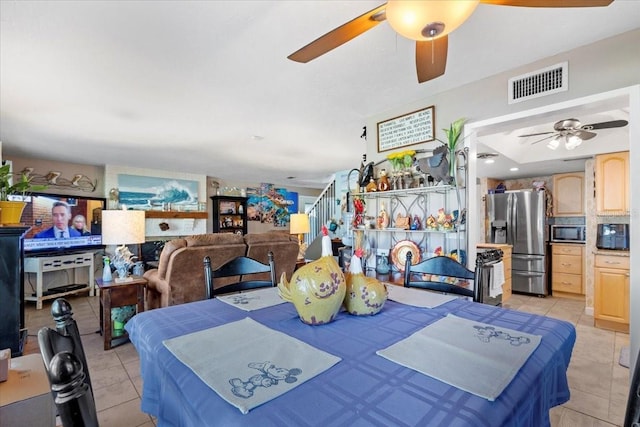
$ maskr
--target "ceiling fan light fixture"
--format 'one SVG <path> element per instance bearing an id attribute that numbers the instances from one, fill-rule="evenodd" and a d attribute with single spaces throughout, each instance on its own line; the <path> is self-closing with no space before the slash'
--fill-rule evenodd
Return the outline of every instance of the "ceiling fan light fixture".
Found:
<path id="1" fill-rule="evenodd" d="M 402 36 L 412 40 L 424 41 L 443 36 L 451 32 L 461 25 L 472 14 L 479 3 L 479 0 L 433 1 L 391 0 L 386 3 L 386 18 L 393 29 Z"/>
<path id="2" fill-rule="evenodd" d="M 572 150 L 576 148 L 582 143 L 582 139 L 576 135 L 568 135 L 564 138 L 566 139 L 565 146 L 566 150 Z"/>
<path id="3" fill-rule="evenodd" d="M 560 142 L 559 141 L 559 137 L 555 137 L 548 142 L 547 147 L 548 148 L 552 150 L 556 150 L 559 146 Z"/>

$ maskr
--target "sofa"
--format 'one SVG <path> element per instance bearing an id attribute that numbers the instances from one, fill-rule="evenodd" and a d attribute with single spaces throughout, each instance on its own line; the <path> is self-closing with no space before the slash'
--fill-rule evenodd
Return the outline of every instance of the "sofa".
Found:
<path id="1" fill-rule="evenodd" d="M 295 268 L 299 249 L 297 237 L 284 232 L 273 231 L 264 233 L 251 233 L 243 236 L 230 233 L 215 233 L 196 235 L 171 240 L 165 243 L 158 261 L 158 267 L 145 272 L 143 277 L 147 279 L 146 298 L 146 310 L 201 300 L 205 299 L 204 256 L 210 256 L 212 269 L 216 269 L 223 264 L 238 256 L 248 256 L 264 263 L 268 262 L 267 253 L 273 251 L 277 280 L 284 272 L 289 280 Z M 219 280 L 218 287 L 234 280 L 234 278 Z M 267 273 L 264 279 L 269 280 Z"/>

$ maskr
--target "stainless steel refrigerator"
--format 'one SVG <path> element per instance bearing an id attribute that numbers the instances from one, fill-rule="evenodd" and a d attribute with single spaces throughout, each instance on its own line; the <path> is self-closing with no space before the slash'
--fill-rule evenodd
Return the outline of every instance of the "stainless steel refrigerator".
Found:
<path id="1" fill-rule="evenodd" d="M 516 292 L 540 295 L 548 295 L 546 250 L 547 240 L 545 221 L 545 192 L 519 190 L 496 194 L 488 194 L 486 198 L 487 216 L 487 241 L 493 243 L 504 243 L 512 245 L 512 290 Z"/>

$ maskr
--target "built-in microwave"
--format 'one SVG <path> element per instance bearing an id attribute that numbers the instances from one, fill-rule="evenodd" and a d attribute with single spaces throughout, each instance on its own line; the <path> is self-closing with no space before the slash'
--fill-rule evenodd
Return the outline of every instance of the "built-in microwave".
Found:
<path id="1" fill-rule="evenodd" d="M 581 225 L 558 224 L 550 226 L 550 238 L 551 242 L 570 243 L 584 243 L 586 239 L 586 225 Z"/>

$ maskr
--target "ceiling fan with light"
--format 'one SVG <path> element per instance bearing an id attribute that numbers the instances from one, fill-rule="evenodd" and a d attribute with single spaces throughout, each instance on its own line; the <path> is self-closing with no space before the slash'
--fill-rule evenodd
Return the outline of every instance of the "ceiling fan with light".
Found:
<path id="1" fill-rule="evenodd" d="M 548 140 L 547 147 L 553 150 L 557 149 L 562 141 L 565 145 L 566 150 L 572 150 L 579 146 L 585 140 L 593 139 L 597 135 L 593 130 L 605 129 L 623 127 L 627 125 L 629 121 L 623 120 L 616 120 L 585 125 L 581 124 L 579 120 L 575 119 L 566 119 L 554 123 L 554 131 L 521 135 L 518 137 L 527 137 L 544 135 L 548 136 L 533 142 L 532 145 L 543 141 Z"/>
<path id="2" fill-rule="evenodd" d="M 326 33 L 287 57 L 294 61 L 304 63 L 311 61 L 367 31 L 386 20 L 397 33 L 416 42 L 416 66 L 418 82 L 422 83 L 440 76 L 445 73 L 448 47 L 448 34 L 453 31 L 469 18 L 479 3 L 506 6 L 535 7 L 555 8 L 560 7 L 600 7 L 607 6 L 614 0 L 458 0 L 454 1 L 428 0 L 421 1 L 403 0 L 391 0 Z"/>

